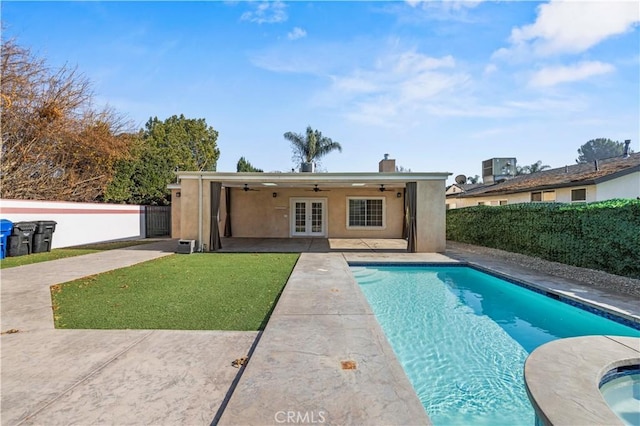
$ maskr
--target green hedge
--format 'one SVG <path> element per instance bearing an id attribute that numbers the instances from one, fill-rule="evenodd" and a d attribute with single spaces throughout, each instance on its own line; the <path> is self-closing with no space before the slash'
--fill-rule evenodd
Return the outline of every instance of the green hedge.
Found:
<path id="1" fill-rule="evenodd" d="M 498 206 L 477 206 L 447 211 L 447 239 L 520 253 L 571 265 L 601 270 L 615 274 L 640 279 L 640 200 L 617 199 L 601 202 L 582 204 L 533 203 Z"/>

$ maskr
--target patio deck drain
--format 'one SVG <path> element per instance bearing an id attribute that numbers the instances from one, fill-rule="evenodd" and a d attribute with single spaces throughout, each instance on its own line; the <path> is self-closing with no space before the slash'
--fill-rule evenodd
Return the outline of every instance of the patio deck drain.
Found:
<path id="1" fill-rule="evenodd" d="M 341 368 L 344 370 L 353 370 L 357 369 L 356 361 L 348 360 L 346 361 L 341 361 Z"/>

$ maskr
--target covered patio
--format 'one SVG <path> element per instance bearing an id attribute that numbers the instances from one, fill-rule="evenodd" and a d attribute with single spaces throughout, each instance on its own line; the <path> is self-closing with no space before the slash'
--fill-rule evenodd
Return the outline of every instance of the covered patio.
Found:
<path id="1" fill-rule="evenodd" d="M 357 251 L 400 251 L 414 253 L 431 253 L 445 251 L 445 181 L 449 174 L 440 172 L 420 173 L 388 172 L 382 163 L 378 173 L 264 173 L 178 172 L 178 183 L 170 185 L 172 192 L 172 237 L 184 240 L 195 240 L 196 251 L 241 251 L 256 252 L 273 251 L 306 252 Z"/>

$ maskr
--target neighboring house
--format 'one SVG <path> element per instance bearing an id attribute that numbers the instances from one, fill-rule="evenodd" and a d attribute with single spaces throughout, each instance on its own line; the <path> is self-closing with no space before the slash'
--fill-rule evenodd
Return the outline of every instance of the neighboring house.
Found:
<path id="1" fill-rule="evenodd" d="M 172 192 L 173 238 L 196 240 L 196 247 L 206 251 L 215 251 L 220 243 L 220 237 L 285 238 L 308 237 L 331 238 L 377 238 L 388 239 L 407 238 L 409 252 L 440 252 L 445 250 L 445 181 L 451 173 L 395 173 L 395 160 L 381 160 L 378 173 L 230 173 L 208 172 L 178 172 L 179 184 L 168 185 Z"/>
<path id="2" fill-rule="evenodd" d="M 464 184 L 456 183 L 446 188 L 445 194 L 448 196 L 454 194 L 459 194 L 471 191 L 471 190 L 485 186 L 485 185 L 481 183 L 471 184 Z"/>
<path id="3" fill-rule="evenodd" d="M 640 153 L 633 153 L 625 157 L 623 156 L 601 160 L 596 163 L 577 164 L 514 177 L 476 186 L 461 184 L 454 184 L 447 188 L 446 207 L 448 209 L 480 205 L 498 205 L 533 202 L 591 202 L 619 198 L 635 199 L 640 197 Z"/>

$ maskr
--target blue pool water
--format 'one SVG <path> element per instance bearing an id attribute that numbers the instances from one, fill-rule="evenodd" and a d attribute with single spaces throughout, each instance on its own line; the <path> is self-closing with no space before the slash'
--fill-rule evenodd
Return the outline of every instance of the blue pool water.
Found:
<path id="1" fill-rule="evenodd" d="M 559 338 L 598 334 L 640 337 L 640 331 L 575 307 L 468 267 L 456 266 L 351 266 L 352 271 L 427 412 L 435 425 L 534 425 L 535 416 L 524 389 L 523 368 L 526 357 L 538 346 Z"/>

